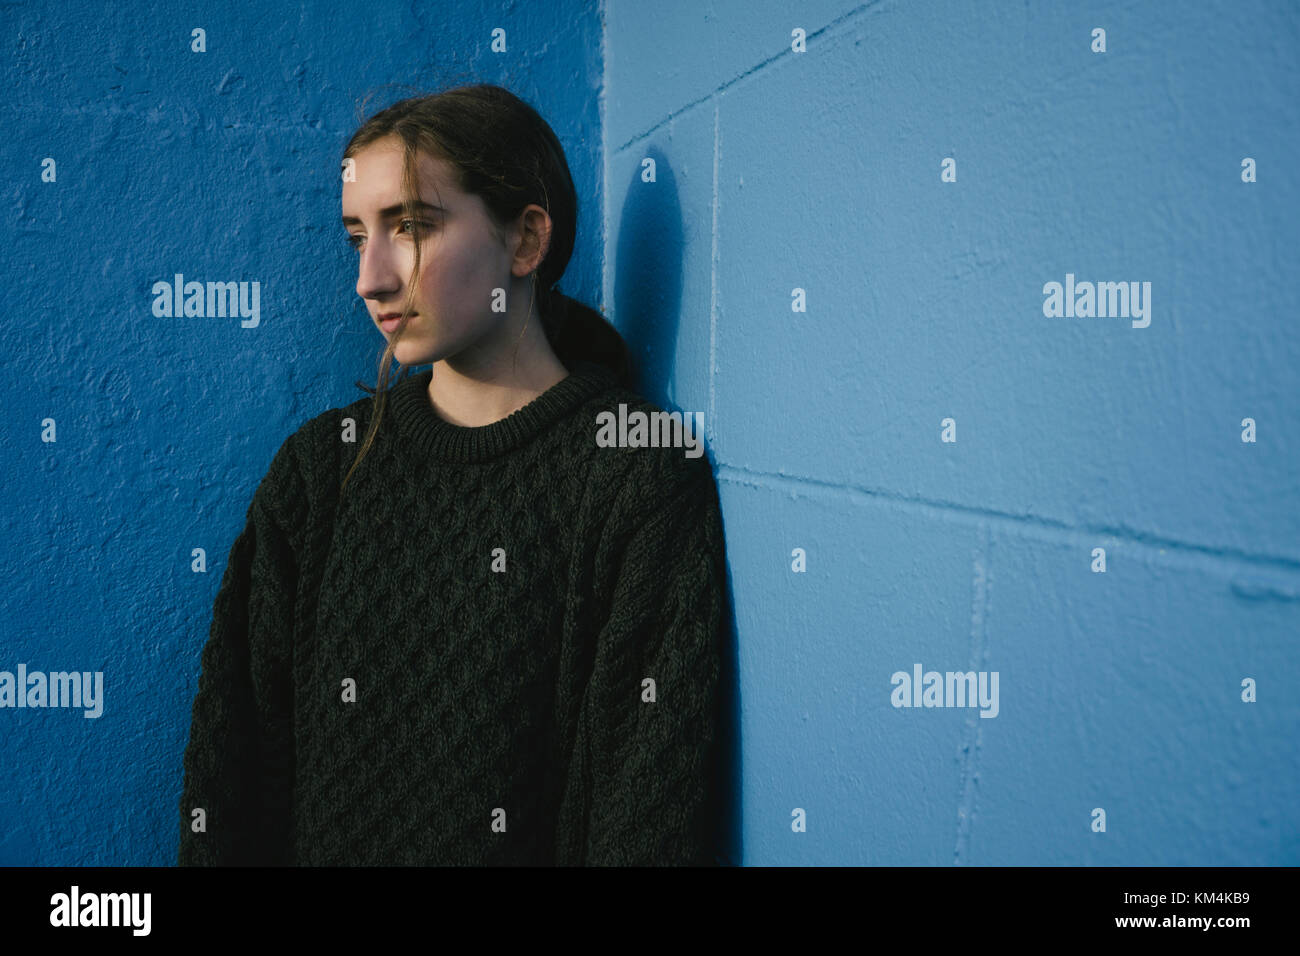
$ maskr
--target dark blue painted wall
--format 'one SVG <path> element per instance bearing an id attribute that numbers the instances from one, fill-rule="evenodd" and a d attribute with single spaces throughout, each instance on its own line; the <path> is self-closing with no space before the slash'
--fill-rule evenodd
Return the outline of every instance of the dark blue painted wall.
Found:
<path id="1" fill-rule="evenodd" d="M 0 864 L 165 865 L 175 862 L 183 752 L 213 600 L 254 489 L 283 439 L 316 414 L 362 397 L 357 379 L 373 384 L 383 343 L 355 292 L 357 262 L 340 222 L 340 152 L 361 118 L 404 96 L 465 82 L 498 82 L 530 101 L 558 132 L 580 194 L 579 238 L 562 289 L 598 304 L 602 256 L 599 117 L 601 26 L 597 4 L 576 0 L 545 5 L 331 4 L 18 4 L 4 13 L 6 134 L 0 144 L 7 251 L 3 290 L 9 320 L 0 324 L 5 362 L 3 600 L 0 604 L 0 671 L 101 671 L 104 684 L 103 713 L 93 720 L 72 709 L 0 710 Z M 259 283 L 260 322 L 247 329 L 239 318 L 156 318 L 151 288 L 179 273 L 188 280 Z M 190 52 L 194 28 L 206 31 L 206 53 Z M 206 551 L 207 573 L 191 570 L 194 548 Z M 506 52 L 491 51 L 496 28 L 505 30 Z M 41 181 L 46 157 L 55 161 L 55 182 Z M 46 419 L 54 420 L 56 442 L 41 440 Z"/>

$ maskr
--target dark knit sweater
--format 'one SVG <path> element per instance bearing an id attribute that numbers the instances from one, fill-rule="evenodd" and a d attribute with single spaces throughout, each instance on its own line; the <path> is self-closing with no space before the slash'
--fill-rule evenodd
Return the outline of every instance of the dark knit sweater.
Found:
<path id="1" fill-rule="evenodd" d="M 711 865 L 720 793 L 716 776 L 720 651 L 727 620 L 724 546 L 716 485 L 706 456 L 689 458 L 682 447 L 598 447 L 596 417 L 601 410 L 657 410 L 591 362 L 572 362 L 568 377 L 507 418 L 483 427 L 454 426 L 437 416 L 428 399 L 429 370 L 401 381 L 388 394 L 377 438 L 339 498 L 339 485 L 363 440 L 376 399 L 369 397 L 312 418 L 283 443 L 256 491 L 220 584 L 193 707 L 181 803 L 180 864 L 417 865 Z M 205 810 L 206 830 L 193 832 L 194 808 Z"/>

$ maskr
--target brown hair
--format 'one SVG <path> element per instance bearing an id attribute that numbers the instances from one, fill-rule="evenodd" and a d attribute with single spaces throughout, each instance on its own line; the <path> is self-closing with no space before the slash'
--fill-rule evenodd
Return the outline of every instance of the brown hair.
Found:
<path id="1" fill-rule="evenodd" d="M 546 210 L 552 221 L 549 249 L 532 277 L 542 328 L 558 359 L 568 367 L 573 360 L 595 361 L 612 369 L 620 384 L 629 385 L 634 372 L 627 344 L 604 316 L 590 307 L 561 293 L 555 284 L 566 269 L 574 246 L 577 217 L 577 196 L 561 143 L 549 125 L 531 106 L 501 86 L 474 84 L 401 100 L 371 116 L 352 135 L 341 157 L 345 161 L 376 141 L 395 135 L 403 146 L 402 201 L 408 218 L 418 219 L 417 151 L 447 162 L 453 167 L 460 190 L 481 197 L 502 242 L 506 226 L 515 221 L 526 206 L 534 203 Z M 383 411 L 395 346 L 410 317 L 421 260 L 419 230 L 414 230 L 415 260 L 401 319 L 379 361 L 374 410 L 366 436 L 343 482 L 343 488 L 373 443 Z"/>

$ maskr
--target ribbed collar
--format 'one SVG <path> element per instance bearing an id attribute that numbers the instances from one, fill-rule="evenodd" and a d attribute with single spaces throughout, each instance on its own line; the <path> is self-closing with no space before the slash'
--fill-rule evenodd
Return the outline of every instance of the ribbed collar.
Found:
<path id="1" fill-rule="evenodd" d="M 607 366 L 584 360 L 576 360 L 569 363 L 569 375 L 533 400 L 499 421 L 480 427 L 454 425 L 440 418 L 429 401 L 428 389 L 432 376 L 432 368 L 403 380 L 391 388 L 388 394 L 388 404 L 403 440 L 424 456 L 451 462 L 467 463 L 488 460 L 520 446 L 587 399 L 602 392 L 615 383 L 615 375 Z"/>

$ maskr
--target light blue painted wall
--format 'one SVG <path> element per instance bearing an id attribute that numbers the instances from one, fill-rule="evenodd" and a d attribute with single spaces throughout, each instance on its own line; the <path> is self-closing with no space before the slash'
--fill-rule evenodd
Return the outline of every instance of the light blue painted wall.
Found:
<path id="1" fill-rule="evenodd" d="M 703 411 L 721 492 L 737 618 L 739 805 L 732 852 L 747 864 L 1255 865 L 1300 863 L 1300 451 L 1300 300 L 1294 283 L 1300 191 L 1290 165 L 1300 149 L 1300 7 L 1274 3 L 731 2 L 608 5 L 606 47 L 606 298 L 674 408 Z M 891 674 L 925 670 L 999 672 L 999 711 L 891 707 Z M 1150 326 L 1118 318 L 1045 318 L 1043 285 L 1077 280 L 1151 282 Z M 792 573 L 792 549 L 806 549 L 807 573 Z M 1092 549 L 1106 549 L 1106 573 L 1090 571 Z M 1106 29 L 1106 53 L 1091 52 L 1093 27 Z M 1258 182 L 1242 182 L 1243 157 L 1256 160 Z M 1258 681 L 1256 704 L 1240 699 L 1246 677 Z M 1091 832 L 1093 808 L 1106 810 L 1106 833 Z M 941 442 L 941 421 L 956 420 L 956 443 Z M 944 158 L 956 160 L 956 182 L 940 181 Z M 1241 441 L 1245 417 L 1257 422 L 1257 442 Z M 791 832 L 794 809 L 807 812 L 807 832 Z M 806 291 L 807 312 L 792 312 L 793 289 Z M 806 32 L 806 53 L 791 50 L 794 29 Z M 641 178 L 647 156 L 656 162 L 656 182 Z"/>

